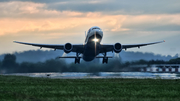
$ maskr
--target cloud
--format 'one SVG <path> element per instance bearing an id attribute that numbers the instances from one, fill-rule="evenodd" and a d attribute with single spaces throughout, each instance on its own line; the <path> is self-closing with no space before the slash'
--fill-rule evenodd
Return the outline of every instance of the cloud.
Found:
<path id="1" fill-rule="evenodd" d="M 175 14 L 180 13 L 180 1 L 178 0 L 170 0 L 172 1 L 166 0 L 161 1 L 151 0 L 147 1 L 141 0 L 133 0 L 129 1 L 125 0 L 113 0 L 109 1 L 105 0 L 98 0 L 98 2 L 95 0 L 94 3 L 87 2 L 82 2 L 82 0 L 70 1 L 67 0 L 66 3 L 59 2 L 54 3 L 50 3 L 48 6 L 48 9 L 53 9 L 61 11 L 66 10 L 82 12 L 102 12 L 106 14 L 113 14 L 117 15 L 122 14 L 131 15 L 148 14 Z"/>
<path id="2" fill-rule="evenodd" d="M 125 19 L 123 23 L 122 24 L 122 28 L 127 28 L 132 30 L 147 31 L 180 31 L 180 20 L 177 20 L 180 18 L 180 14 L 171 15 L 167 14 L 160 14 L 158 15 L 134 15 L 126 16 L 126 21 Z"/>
<path id="3" fill-rule="evenodd" d="M 170 14 L 142 15 L 112 15 L 106 14 L 99 12 L 86 12 L 88 13 L 69 11 L 60 11 L 50 10 L 46 8 L 46 4 L 41 4 L 30 2 L 21 2 L 17 1 L 19 2 L 6 2 L 0 3 L 0 8 L 4 8 L 4 9 L 0 9 L 3 13 L 1 14 L 0 21 L 0 35 L 9 34 L 13 34 L 22 35 L 22 33 L 27 33 L 25 34 L 31 33 L 31 34 L 35 33 L 52 34 L 56 33 L 57 34 L 66 32 L 67 33 L 71 33 L 73 32 L 78 34 L 83 27 L 86 31 L 89 27 L 91 27 L 95 25 L 100 26 L 105 31 L 113 32 L 130 31 L 179 31 L 180 22 L 179 17 L 180 19 L 180 14 L 168 15 Z M 6 10 L 5 7 L 10 8 L 8 7 L 14 6 L 13 8 L 7 9 Z"/>
<path id="4" fill-rule="evenodd" d="M 39 19 L 52 17 L 54 18 L 55 17 L 66 17 L 81 16 L 82 14 L 81 12 L 67 11 L 63 11 L 49 10 L 47 9 L 47 5 L 45 4 L 40 3 L 26 2 L 15 1 L 13 2 L 1 2 L 0 5 L 0 11 L 1 13 L 0 18 L 37 18 L 35 19 L 41 18 Z"/>
<path id="5" fill-rule="evenodd" d="M 46 4 L 48 9 L 50 10 L 65 11 L 85 12 L 102 12 L 106 14 L 113 14 L 117 15 L 122 14 L 130 15 L 149 14 L 176 14 L 180 13 L 180 1 L 178 0 L 164 0 L 160 1 L 154 0 L 150 0 L 146 1 L 142 0 L 133 0 L 129 1 L 125 0 L 90 0 L 92 1 L 86 0 L 46 0 L 1 0 L 1 2 L 11 2 L 15 1 L 26 2 L 30 2 L 37 3 Z"/>

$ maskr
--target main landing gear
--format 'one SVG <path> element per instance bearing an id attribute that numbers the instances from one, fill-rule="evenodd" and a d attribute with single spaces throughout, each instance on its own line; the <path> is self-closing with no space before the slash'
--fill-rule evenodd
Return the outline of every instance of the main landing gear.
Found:
<path id="1" fill-rule="evenodd" d="M 104 64 L 105 62 L 107 65 L 108 61 L 108 57 L 106 57 L 106 53 L 102 54 L 104 55 L 102 63 Z"/>
<path id="2" fill-rule="evenodd" d="M 76 53 L 75 64 L 77 63 L 80 64 L 80 56 L 79 58 L 80 53 Z"/>
<path id="3" fill-rule="evenodd" d="M 76 57 L 75 60 L 75 65 L 76 63 L 80 64 L 80 57 Z"/>

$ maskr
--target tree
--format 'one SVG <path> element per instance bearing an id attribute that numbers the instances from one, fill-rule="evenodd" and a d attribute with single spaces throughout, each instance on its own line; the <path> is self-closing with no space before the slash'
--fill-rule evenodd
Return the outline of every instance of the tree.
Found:
<path id="1" fill-rule="evenodd" d="M 6 70 L 11 72 L 15 70 L 16 67 L 18 67 L 18 64 L 16 62 L 16 56 L 13 54 L 6 54 L 2 62 L 2 68 Z"/>
<path id="2" fill-rule="evenodd" d="M 0 70 L 2 67 L 2 61 L 0 59 Z"/>
<path id="3" fill-rule="evenodd" d="M 180 58 L 178 58 L 174 59 L 169 60 L 169 62 L 167 63 L 172 64 L 179 64 L 180 62 Z"/>

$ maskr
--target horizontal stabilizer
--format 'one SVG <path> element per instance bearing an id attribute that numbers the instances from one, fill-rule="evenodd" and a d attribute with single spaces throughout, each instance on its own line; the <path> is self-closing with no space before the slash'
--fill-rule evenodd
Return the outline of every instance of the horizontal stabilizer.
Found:
<path id="1" fill-rule="evenodd" d="M 95 58 L 104 58 L 104 56 L 98 56 Z M 113 58 L 113 56 L 105 56 L 108 58 Z"/>
<path id="2" fill-rule="evenodd" d="M 76 58 L 76 56 L 65 56 L 63 57 L 58 57 L 61 58 Z M 81 58 L 83 57 L 78 57 Z"/>
<path id="3" fill-rule="evenodd" d="M 65 56 L 63 57 L 58 57 L 61 58 L 76 58 L 76 56 Z M 104 58 L 104 56 L 98 56 L 95 58 Z M 105 56 L 108 58 L 113 58 L 113 56 Z M 78 58 L 83 58 L 81 56 Z"/>

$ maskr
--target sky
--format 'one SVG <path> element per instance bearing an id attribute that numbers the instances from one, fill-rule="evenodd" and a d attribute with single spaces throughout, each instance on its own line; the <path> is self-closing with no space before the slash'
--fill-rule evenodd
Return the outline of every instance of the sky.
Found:
<path id="1" fill-rule="evenodd" d="M 98 26 L 102 29 L 104 33 L 102 43 L 107 44 L 114 44 L 119 41 L 122 44 L 126 44 L 147 43 L 152 42 L 161 41 L 165 40 L 167 42 L 159 44 L 150 46 L 141 47 L 140 49 L 136 48 L 129 49 L 126 51 L 152 52 L 156 54 L 167 55 L 171 55 L 180 54 L 180 44 L 179 46 L 180 38 L 180 0 L 0 0 L 0 44 L 1 48 L 0 50 L 0 54 L 17 52 L 21 52 L 25 50 L 33 50 L 40 49 L 37 47 L 29 46 L 13 43 L 13 41 L 17 41 L 34 43 L 55 44 L 64 44 L 68 42 L 75 44 L 79 44 L 84 43 L 85 37 L 85 31 L 87 32 L 88 29 L 93 26 Z M 48 50 L 44 48 L 43 50 Z"/>

